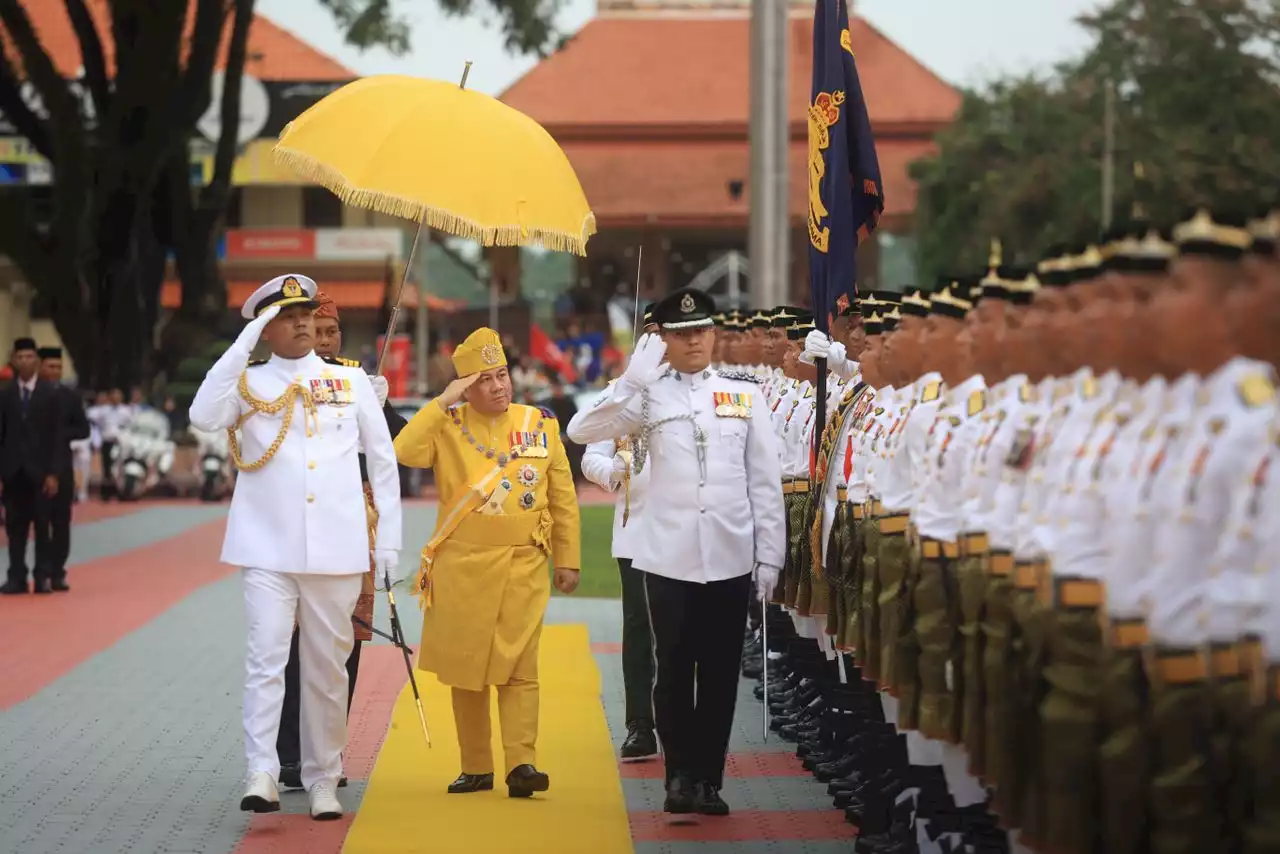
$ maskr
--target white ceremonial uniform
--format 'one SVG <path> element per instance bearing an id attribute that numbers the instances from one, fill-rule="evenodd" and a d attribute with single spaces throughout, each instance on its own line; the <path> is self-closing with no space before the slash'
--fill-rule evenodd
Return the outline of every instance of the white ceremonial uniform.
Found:
<path id="1" fill-rule="evenodd" d="M 1096 391 L 1077 393 L 1077 386 L 1096 384 L 1089 368 L 1081 368 L 1069 377 L 1045 380 L 1042 393 L 1046 401 L 1047 414 L 1038 424 L 1034 433 L 1033 456 L 1023 489 L 1019 510 L 1014 554 L 1017 561 L 1045 561 L 1052 551 L 1052 539 L 1056 531 L 1049 514 L 1049 507 L 1056 485 L 1061 483 L 1070 455 L 1063 447 L 1065 443 L 1059 441 L 1061 430 L 1068 420 L 1072 406 L 1078 397 L 1095 397 Z"/>
<path id="2" fill-rule="evenodd" d="M 878 471 L 877 482 L 880 493 L 880 498 L 885 514 L 896 514 L 908 512 L 912 502 L 912 485 L 909 455 L 905 450 L 905 428 L 914 411 L 916 397 L 919 392 L 918 381 L 899 390 L 895 410 L 882 447 L 883 464 Z"/>
<path id="3" fill-rule="evenodd" d="M 1092 385 L 1076 386 L 1077 397 L 1058 440 L 1063 453 L 1069 455 L 1058 480 L 1053 486 L 1047 502 L 1047 511 L 1057 532 L 1048 547 L 1055 577 L 1104 581 L 1106 577 L 1105 502 L 1100 469 L 1109 455 L 1120 423 L 1117 419 L 1122 381 L 1118 373 L 1109 372 Z M 1093 391 L 1092 397 L 1086 397 L 1083 391 Z"/>
<path id="4" fill-rule="evenodd" d="M 1254 472 L 1257 451 L 1267 445 L 1274 412 L 1275 372 L 1268 364 L 1237 356 L 1205 379 L 1198 391 L 1195 408 L 1189 420 L 1188 438 L 1176 460 L 1170 497 L 1173 511 L 1157 520 L 1154 559 L 1151 566 L 1152 581 L 1159 584 L 1159 595 L 1152 597 L 1150 620 L 1151 635 L 1157 645 L 1198 646 L 1207 643 L 1231 644 L 1240 638 L 1240 629 L 1252 603 L 1240 601 L 1242 591 L 1249 591 L 1250 567 L 1229 566 L 1214 561 L 1218 543 L 1224 532 L 1233 495 L 1243 489 Z M 1267 389 L 1266 399 L 1252 399 L 1249 389 L 1260 383 Z"/>
<path id="5" fill-rule="evenodd" d="M 1149 615 L 1151 597 L 1163 593 L 1154 583 L 1149 571 L 1155 544 L 1156 526 L 1165 510 L 1172 481 L 1173 460 L 1179 456 L 1187 434 L 1186 425 L 1191 413 L 1199 380 L 1194 374 L 1186 374 L 1170 385 L 1161 377 L 1154 378 L 1143 386 L 1144 413 L 1134 445 L 1135 452 L 1121 478 L 1122 487 L 1112 492 L 1108 508 L 1110 518 L 1108 612 L 1113 621 L 1145 621 Z"/>
<path id="6" fill-rule="evenodd" d="M 908 468 L 911 486 L 911 496 L 907 507 L 901 508 L 911 513 L 914 523 L 916 509 L 925 488 L 926 459 L 932 431 L 942 404 L 944 388 L 940 373 L 929 372 L 917 380 L 917 398 L 904 426 L 903 444 L 899 451 L 900 456 L 905 451 L 902 461 Z"/>
<path id="7" fill-rule="evenodd" d="M 351 618 L 369 562 L 367 523 L 357 451 L 363 445 L 378 515 L 377 549 L 398 550 L 402 539 L 398 468 L 388 428 L 370 380 L 361 369 L 329 364 L 313 353 L 295 360 L 276 357 L 246 369 L 250 347 L 237 340 L 212 367 L 195 396 L 189 413 L 193 427 L 208 432 L 233 428 L 241 417 L 253 411 L 236 388 L 243 373 L 249 393 L 261 401 L 273 401 L 293 383 L 318 391 L 314 417 L 299 400 L 293 403 L 292 420 L 273 457 L 258 470 L 241 472 L 235 484 L 222 555 L 223 562 L 242 568 L 248 621 L 247 669 L 243 715 L 248 772 L 280 776 L 276 742 L 284 695 L 284 675 L 295 617 L 300 631 L 302 782 L 307 789 L 320 782 L 335 784 L 341 773 L 341 752 L 345 748 L 348 680 L 345 664 L 354 640 Z M 240 443 L 245 463 L 261 459 L 279 436 L 285 411 L 272 415 L 255 412 L 242 423 Z M 340 400 L 329 404 L 320 392 L 331 381 L 346 381 Z"/>
<path id="8" fill-rule="evenodd" d="M 707 371 L 685 375 L 669 369 L 648 388 L 648 458 L 642 465 L 652 467 L 651 482 L 662 484 L 663 501 L 648 505 L 637 529 L 634 566 L 649 573 L 684 581 L 703 583 L 733 578 L 752 572 L 755 563 L 782 567 L 786 542 L 779 455 L 769 413 L 757 384 Z M 573 416 L 567 434 L 582 445 L 635 433 L 646 427 L 642 395 L 620 383 L 608 397 Z M 715 393 L 746 395 L 752 402 L 748 418 L 716 414 Z"/>
<path id="9" fill-rule="evenodd" d="M 999 526 L 996 519 L 999 488 L 1005 474 L 1005 464 L 1015 436 L 1018 414 L 1025 398 L 1029 399 L 1030 387 L 1024 375 L 1015 375 L 999 383 L 990 390 L 990 398 L 987 408 L 982 414 L 984 425 L 971 459 L 970 471 L 966 479 L 964 514 L 968 531 L 987 533 L 991 549 L 1010 552 L 1013 546 L 1006 535 L 998 544 L 994 532 Z"/>

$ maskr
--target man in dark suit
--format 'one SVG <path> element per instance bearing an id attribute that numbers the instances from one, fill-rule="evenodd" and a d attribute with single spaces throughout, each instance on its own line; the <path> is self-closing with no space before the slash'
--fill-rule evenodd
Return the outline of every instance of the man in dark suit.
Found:
<path id="1" fill-rule="evenodd" d="M 58 493 L 52 501 L 50 523 L 52 552 L 51 583 L 53 591 L 66 591 L 70 589 L 66 579 L 66 564 L 69 557 L 72 516 L 72 506 L 75 500 L 76 487 L 73 460 L 69 452 L 64 469 L 58 472 Z M 90 433 L 90 426 L 79 393 L 62 384 L 63 372 L 62 349 L 58 347 L 43 347 L 38 350 L 40 362 L 39 378 L 52 384 L 59 395 L 63 411 L 66 442 L 87 439 Z"/>
<path id="2" fill-rule="evenodd" d="M 35 562 L 33 574 L 37 593 L 52 593 L 55 562 L 49 527 L 52 505 L 58 491 L 60 473 L 70 467 L 70 451 L 64 419 L 62 397 L 54 385 L 38 378 L 39 359 L 34 339 L 20 338 L 15 343 L 11 363 L 17 380 L 0 395 L 0 481 L 2 485 L 10 561 L 7 580 L 0 593 L 17 594 L 28 592 L 26 550 L 29 529 L 35 527 Z"/>

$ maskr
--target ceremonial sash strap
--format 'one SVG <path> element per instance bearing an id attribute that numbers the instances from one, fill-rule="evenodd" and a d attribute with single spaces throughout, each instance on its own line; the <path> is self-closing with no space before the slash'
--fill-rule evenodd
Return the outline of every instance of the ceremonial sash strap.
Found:
<path id="1" fill-rule="evenodd" d="M 818 458 L 815 462 L 812 492 L 814 499 L 815 514 L 810 533 L 810 542 L 813 572 L 816 577 L 822 577 L 822 545 L 821 540 L 823 509 L 822 502 L 825 495 L 825 486 L 832 453 L 845 422 L 855 403 L 864 396 L 868 387 L 863 383 L 858 383 L 851 393 L 840 403 L 823 433 Z"/>
<path id="2" fill-rule="evenodd" d="M 442 506 L 436 532 L 421 552 L 420 568 L 414 591 L 423 610 L 430 608 L 433 602 L 432 576 L 435 557 L 441 545 L 451 536 L 466 517 L 485 503 L 504 473 L 505 465 L 496 465 L 475 482 L 467 485 Z M 522 431 L 528 430 L 535 409 L 527 409 Z M 506 465 L 513 464 L 522 458 L 513 455 Z"/>

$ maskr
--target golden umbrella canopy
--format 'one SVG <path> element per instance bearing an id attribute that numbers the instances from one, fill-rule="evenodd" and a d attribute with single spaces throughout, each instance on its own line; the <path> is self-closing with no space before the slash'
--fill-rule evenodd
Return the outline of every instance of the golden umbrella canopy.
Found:
<path id="1" fill-rule="evenodd" d="M 486 245 L 535 246 L 582 255 L 597 226 L 574 170 L 556 141 L 535 120 L 487 95 L 466 89 L 461 84 L 393 75 L 366 77 L 343 86 L 306 110 L 284 129 L 273 152 L 277 160 L 302 177 L 327 188 L 349 205 L 383 212 Z"/>

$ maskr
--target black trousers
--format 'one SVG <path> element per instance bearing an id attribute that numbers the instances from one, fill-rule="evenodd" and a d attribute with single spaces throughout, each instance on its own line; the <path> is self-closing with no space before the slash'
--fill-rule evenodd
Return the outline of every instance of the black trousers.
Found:
<path id="1" fill-rule="evenodd" d="M 59 477 L 59 489 L 57 495 L 50 501 L 51 577 L 55 580 L 66 580 L 66 566 L 69 556 L 71 539 L 72 509 L 75 499 L 75 481 L 74 472 L 69 470 Z"/>
<path id="2" fill-rule="evenodd" d="M 299 632 L 296 627 L 292 636 L 290 654 L 285 670 L 285 692 L 277 741 L 277 752 L 281 765 L 300 764 L 301 759 L 300 736 L 300 685 Z M 352 703 L 358 673 L 362 641 L 356 640 L 346 664 L 349 679 L 348 698 L 348 714 Z"/>
<path id="3" fill-rule="evenodd" d="M 622 659 L 626 708 L 626 722 L 629 727 L 635 724 L 653 725 L 653 710 L 652 699 L 654 666 L 652 640 L 645 590 L 645 573 L 634 568 L 630 559 L 618 558 L 621 579 L 623 623 L 622 630 Z"/>
<path id="4" fill-rule="evenodd" d="M 35 546 L 35 565 L 30 574 L 38 581 L 52 577 L 54 555 L 51 546 L 49 519 L 52 502 L 44 496 L 41 483 L 25 472 L 18 472 L 3 481 L 3 502 L 5 510 L 5 526 L 8 543 L 9 562 L 8 577 L 10 581 L 23 584 L 27 582 L 29 569 L 25 560 L 29 533 L 34 526 Z"/>
<path id="5" fill-rule="evenodd" d="M 654 643 L 656 675 L 653 694 L 656 729 L 663 748 L 667 782 L 679 773 L 721 788 L 737 697 L 747 613 L 752 587 L 751 574 L 705 584 L 681 581 L 646 572 L 645 583 Z"/>
<path id="6" fill-rule="evenodd" d="M 104 439 L 101 444 L 100 451 L 101 472 L 100 489 L 100 496 L 104 501 L 118 496 L 117 484 L 114 477 L 111 457 L 117 441 Z"/>

